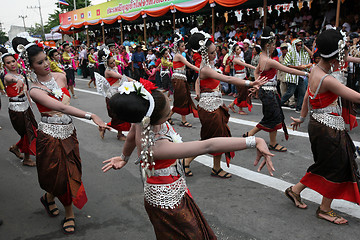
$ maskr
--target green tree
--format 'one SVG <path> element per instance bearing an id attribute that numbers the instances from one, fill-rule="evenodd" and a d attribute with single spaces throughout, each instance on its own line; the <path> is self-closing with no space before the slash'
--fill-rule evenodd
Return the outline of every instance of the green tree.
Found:
<path id="1" fill-rule="evenodd" d="M 41 24 L 37 23 L 36 22 L 35 26 L 31 26 L 30 28 L 27 28 L 27 32 L 31 35 L 41 35 L 43 34 L 42 29 L 42 28 Z M 45 29 L 45 26 L 44 27 Z"/>
<path id="2" fill-rule="evenodd" d="M 8 36 L 6 36 L 6 33 L 1 30 L 3 29 L 0 29 L 0 44 L 4 44 L 5 42 L 9 40 Z"/>

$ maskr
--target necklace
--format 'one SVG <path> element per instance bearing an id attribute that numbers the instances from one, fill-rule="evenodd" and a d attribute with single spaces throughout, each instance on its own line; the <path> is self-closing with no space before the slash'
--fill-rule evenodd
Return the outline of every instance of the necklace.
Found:
<path id="1" fill-rule="evenodd" d="M 324 72 L 328 74 L 332 73 L 331 72 L 331 70 L 326 71 L 325 69 L 318 64 L 316 66 L 318 67 Z"/>
<path id="2" fill-rule="evenodd" d="M 55 80 L 53 76 L 52 75 L 50 81 L 45 82 L 41 82 L 39 83 L 45 86 L 52 91 L 52 90 L 57 89 L 59 89 L 59 87 Z"/>
<path id="3" fill-rule="evenodd" d="M 14 74 L 10 72 L 8 73 L 15 78 L 15 79 L 20 80 L 23 82 L 24 82 L 23 76 L 20 74 Z"/>

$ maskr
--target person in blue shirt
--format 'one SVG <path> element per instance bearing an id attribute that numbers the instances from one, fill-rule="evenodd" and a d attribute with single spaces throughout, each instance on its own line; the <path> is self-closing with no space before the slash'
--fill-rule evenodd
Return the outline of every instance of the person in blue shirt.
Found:
<path id="1" fill-rule="evenodd" d="M 143 68 L 143 64 L 145 64 L 145 57 L 140 45 L 138 45 L 136 46 L 136 50 L 132 55 L 132 66 L 133 78 L 138 81 L 142 78 L 144 77 L 145 73 Z"/>

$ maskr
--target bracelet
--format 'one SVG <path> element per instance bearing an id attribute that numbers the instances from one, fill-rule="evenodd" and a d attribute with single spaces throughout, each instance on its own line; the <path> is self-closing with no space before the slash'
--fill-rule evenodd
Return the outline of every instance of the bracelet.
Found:
<path id="1" fill-rule="evenodd" d="M 256 141 L 255 136 L 250 136 L 245 138 L 246 140 L 246 147 L 249 148 L 255 148 L 256 146 Z"/>
<path id="2" fill-rule="evenodd" d="M 120 157 L 127 163 L 129 161 L 130 157 L 131 156 L 126 156 L 122 153 Z"/>
<path id="3" fill-rule="evenodd" d="M 305 121 L 305 117 L 300 116 L 300 118 L 299 118 L 301 122 L 304 122 Z"/>
<path id="4" fill-rule="evenodd" d="M 305 72 L 305 77 L 308 77 L 309 75 L 309 73 L 307 72 Z"/>
<path id="5" fill-rule="evenodd" d="M 250 80 L 246 80 L 245 82 L 245 86 L 249 87 L 251 82 Z"/>
<path id="6" fill-rule="evenodd" d="M 87 112 L 85 115 L 85 119 L 90 120 L 92 119 L 92 116 L 91 118 L 92 114 L 93 113 Z"/>

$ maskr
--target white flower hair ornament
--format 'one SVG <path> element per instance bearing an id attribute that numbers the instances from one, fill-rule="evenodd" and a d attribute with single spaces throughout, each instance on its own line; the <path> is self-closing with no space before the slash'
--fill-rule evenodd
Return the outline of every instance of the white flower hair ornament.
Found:
<path id="1" fill-rule="evenodd" d="M 146 176 L 151 177 L 154 173 L 154 169 L 155 163 L 153 160 L 153 153 L 152 148 L 155 143 L 154 139 L 155 135 L 150 124 L 150 117 L 154 110 L 155 106 L 155 102 L 153 97 L 150 92 L 146 90 L 142 84 L 138 82 L 125 82 L 118 88 L 119 94 L 129 94 L 133 92 L 140 96 L 149 101 L 149 107 L 147 111 L 140 124 L 143 128 L 142 136 L 141 141 L 142 151 L 141 149 L 140 155 L 142 174 L 145 179 Z"/>
<path id="2" fill-rule="evenodd" d="M 184 39 L 182 35 L 180 33 L 176 32 L 175 33 L 174 42 L 173 41 L 174 47 L 174 51 L 175 53 L 178 52 L 178 46 L 179 48 L 178 44 L 181 40 L 184 41 Z"/>
<path id="3" fill-rule="evenodd" d="M 24 61 L 25 65 L 25 69 L 26 77 L 32 82 L 38 82 L 37 77 L 33 70 L 31 70 L 30 65 L 29 57 L 28 56 L 27 49 L 32 46 L 37 45 L 36 43 L 29 43 L 25 46 L 21 44 L 18 45 L 16 50 L 19 52 L 19 57 L 21 57 Z"/>
<path id="4" fill-rule="evenodd" d="M 233 49 L 234 47 L 237 43 L 237 41 L 230 39 L 229 40 L 229 54 L 230 56 L 233 52 Z"/>
<path id="5" fill-rule="evenodd" d="M 346 44 L 347 40 L 346 33 L 341 31 L 339 32 L 342 34 L 343 38 L 338 41 L 338 52 L 339 52 L 338 56 L 339 66 L 340 72 L 344 73 L 345 59 L 345 51 L 347 48 Z"/>

